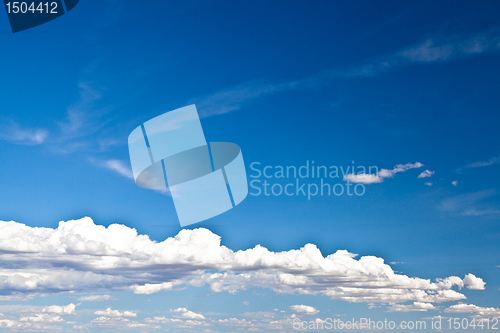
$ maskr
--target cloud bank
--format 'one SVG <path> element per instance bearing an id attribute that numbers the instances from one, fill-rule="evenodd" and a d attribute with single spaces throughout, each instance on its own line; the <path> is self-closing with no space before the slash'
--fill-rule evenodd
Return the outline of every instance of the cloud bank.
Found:
<path id="1" fill-rule="evenodd" d="M 298 294 L 321 295 L 350 302 L 387 302 L 396 303 L 410 301 L 429 303 L 463 300 L 467 297 L 458 291 L 465 286 L 470 289 L 484 289 L 484 282 L 470 273 L 463 279 L 453 276 L 433 281 L 396 273 L 381 258 L 373 256 L 360 257 L 345 250 L 339 250 L 325 257 L 313 243 L 296 250 L 273 252 L 259 245 L 249 249 L 235 252 L 221 244 L 221 238 L 207 229 L 182 230 L 175 236 L 160 242 L 151 241 L 147 235 L 138 235 L 136 230 L 123 225 L 115 224 L 106 227 L 97 225 L 87 217 L 60 223 L 57 229 L 45 228 L 34 228 L 15 222 L 0 222 L 0 293 L 5 297 L 31 297 L 35 295 L 65 292 L 85 292 L 101 290 L 130 290 L 136 293 L 154 293 L 181 285 L 194 287 L 208 285 L 213 293 L 225 291 L 233 293 L 255 287 L 270 289 L 279 294 Z"/>

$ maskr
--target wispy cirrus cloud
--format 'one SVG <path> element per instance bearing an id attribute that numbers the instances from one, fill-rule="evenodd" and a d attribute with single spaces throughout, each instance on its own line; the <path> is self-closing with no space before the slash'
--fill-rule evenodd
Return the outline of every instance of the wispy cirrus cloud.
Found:
<path id="1" fill-rule="evenodd" d="M 16 144 L 34 146 L 42 144 L 46 141 L 49 136 L 49 130 L 42 128 L 30 128 L 24 127 L 12 121 L 0 126 L 0 140 L 8 141 Z"/>
<path id="2" fill-rule="evenodd" d="M 468 170 L 480 168 L 495 165 L 500 163 L 500 157 L 493 157 L 487 160 L 479 161 L 477 161 L 466 165 L 466 166 L 459 168 L 456 172 L 460 174 L 461 173 Z"/>
<path id="3" fill-rule="evenodd" d="M 105 111 L 96 108 L 95 103 L 102 97 L 99 89 L 94 87 L 91 82 L 78 82 L 79 90 L 79 98 L 74 104 L 68 107 L 65 119 L 59 121 L 55 121 L 53 126 L 49 129 L 45 128 L 32 128 L 21 125 L 15 121 L 11 120 L 0 124 L 0 140 L 8 141 L 17 144 L 25 145 L 42 146 L 54 153 L 65 154 L 73 153 L 79 151 L 101 151 L 109 147 L 117 144 L 115 139 L 104 136 L 97 135 L 106 123 L 102 118 Z"/>
<path id="4" fill-rule="evenodd" d="M 403 172 L 407 171 L 407 170 L 419 168 L 425 166 L 421 163 L 417 162 L 415 163 L 399 164 L 395 166 L 392 170 L 386 169 L 382 169 L 376 174 L 357 174 L 353 173 L 344 175 L 343 181 L 347 181 L 353 183 L 371 184 L 383 182 L 385 178 L 393 178 L 396 173 Z"/>
<path id="5" fill-rule="evenodd" d="M 208 117 L 226 113 L 240 109 L 243 104 L 249 100 L 277 93 L 297 89 L 306 85 L 304 80 L 285 82 L 274 82 L 263 80 L 258 80 L 254 81 L 246 82 L 236 86 L 220 90 L 208 95 L 193 99 L 188 102 L 188 104 L 196 104 L 201 118 Z"/>
<path id="6" fill-rule="evenodd" d="M 95 302 L 101 301 L 114 300 L 114 298 L 109 295 L 91 295 L 89 296 L 83 296 L 78 298 L 78 301 Z"/>
<path id="7" fill-rule="evenodd" d="M 298 294 L 321 295 L 350 302 L 387 302 L 396 303 L 410 301 L 433 303 L 466 299 L 465 295 L 452 288 L 478 289 L 479 281 L 453 276 L 433 281 L 396 273 L 382 258 L 367 255 L 355 260 L 357 256 L 342 249 L 324 257 L 315 244 L 307 244 L 299 249 L 280 252 L 272 252 L 261 246 L 235 252 L 221 245 L 220 237 L 206 229 L 181 230 L 178 235 L 161 242 L 151 241 L 147 235 L 138 235 L 136 231 L 123 225 L 113 224 L 108 227 L 95 225 L 89 217 L 80 220 L 60 222 L 58 229 L 34 228 L 15 222 L 0 222 L 0 293 L 4 295 L 56 293 L 63 292 L 86 292 L 98 290 L 129 290 L 141 293 L 152 293 L 182 285 L 196 287 L 208 285 L 212 293 L 223 292 L 233 293 L 255 287 L 269 289 L 280 294 Z"/>
<path id="8" fill-rule="evenodd" d="M 122 176 L 133 180 L 134 179 L 132 171 L 130 167 L 122 161 L 114 159 L 110 159 L 103 162 L 102 165 L 103 167 L 116 173 Z"/>
<path id="9" fill-rule="evenodd" d="M 398 68 L 414 64 L 429 64 L 455 60 L 490 53 L 500 52 L 500 29 L 492 29 L 478 34 L 468 35 L 435 36 L 419 43 L 402 49 L 388 55 L 367 59 L 364 63 L 342 68 L 334 68 L 304 78 L 287 81 L 265 80 L 254 80 L 220 90 L 188 101 L 188 104 L 196 103 L 199 108 L 200 116 L 205 117 L 228 113 L 240 109 L 246 103 L 254 99 L 292 90 L 317 88 L 336 80 L 377 76 Z"/>
<path id="10" fill-rule="evenodd" d="M 442 201 L 439 207 L 442 211 L 459 214 L 465 216 L 477 216 L 496 215 L 500 214 L 500 209 L 493 204 L 484 202 L 484 200 L 497 194 L 497 190 L 492 189 L 458 195 L 446 199 Z"/>

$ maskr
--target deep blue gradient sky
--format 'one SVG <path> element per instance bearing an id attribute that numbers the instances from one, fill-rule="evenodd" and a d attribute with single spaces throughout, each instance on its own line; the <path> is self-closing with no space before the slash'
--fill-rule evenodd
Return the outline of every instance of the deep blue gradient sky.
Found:
<path id="1" fill-rule="evenodd" d="M 159 114 L 194 103 L 198 109 L 207 141 L 232 141 L 241 147 L 249 176 L 252 161 L 271 166 L 303 166 L 307 161 L 326 166 L 373 166 L 391 170 L 398 164 L 421 162 L 425 167 L 398 173 L 380 183 L 367 184 L 365 196 L 316 197 L 250 196 L 235 209 L 189 228 L 204 227 L 221 237 L 222 244 L 237 252 L 260 244 L 272 251 L 298 249 L 308 243 L 316 244 L 324 256 L 341 249 L 382 258 L 398 272 L 431 280 L 471 273 L 486 281 L 486 291 L 462 289 L 468 304 L 500 309 L 499 247 L 500 239 L 500 131 L 500 58 L 500 4 L 496 1 L 341 2 L 325 1 L 196 1 L 139 3 L 125 0 L 83 0 L 70 13 L 37 28 L 12 35 L 6 14 L 0 14 L 0 65 L 0 220 L 19 222 L 31 227 L 57 228 L 59 222 L 90 216 L 97 225 L 123 224 L 159 242 L 181 231 L 171 197 L 139 188 L 126 175 L 129 168 L 127 136 L 135 127 Z M 152 312 L 160 302 L 166 310 L 188 306 L 190 310 L 241 313 L 250 310 L 242 304 L 243 298 L 250 300 L 253 312 L 306 303 L 326 313 L 384 316 L 388 306 L 371 310 L 364 304 L 349 303 L 322 296 L 282 296 L 269 290 L 245 291 L 236 296 L 222 292 L 202 299 L 203 290 L 188 288 L 177 301 L 163 304 L 165 293 L 150 295 L 152 304 L 129 292 L 118 294 L 123 306 Z M 34 299 L 32 304 L 69 303 L 56 294 L 49 303 Z M 122 174 L 105 166 L 112 160 L 122 164 Z M 433 316 L 425 313 L 404 313 L 405 318 Z M 429 178 L 416 178 L 425 169 L 436 172 Z M 346 182 L 335 178 L 330 184 Z"/>

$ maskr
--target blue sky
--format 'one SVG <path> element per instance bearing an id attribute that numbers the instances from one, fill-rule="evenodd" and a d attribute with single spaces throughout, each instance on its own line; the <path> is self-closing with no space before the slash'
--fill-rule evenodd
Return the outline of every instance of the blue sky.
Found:
<path id="1" fill-rule="evenodd" d="M 55 21 L 12 35 L 6 14 L 0 14 L 2 74 L 0 81 L 0 221 L 0 307 L 1 330 L 37 330 L 154 332 L 158 331 L 229 332 L 237 331 L 294 332 L 293 320 L 368 318 L 375 320 L 427 320 L 430 327 L 432 318 L 500 318 L 499 239 L 500 197 L 499 98 L 500 6 L 496 1 L 472 2 L 291 2 L 159 1 L 143 4 L 119 0 L 85 1 Z M 317 165 L 334 166 L 377 166 L 379 175 L 324 179 L 332 185 L 362 184 L 366 190 L 363 196 L 249 196 L 234 210 L 181 230 L 171 196 L 138 188 L 131 176 L 126 137 L 135 127 L 159 114 L 196 103 L 207 141 L 234 142 L 241 147 L 249 181 L 258 180 L 249 165 L 258 161 L 261 167 Z M 268 179 L 271 184 L 295 183 L 295 179 Z M 319 184 L 320 179 L 299 179 L 305 183 Z"/>

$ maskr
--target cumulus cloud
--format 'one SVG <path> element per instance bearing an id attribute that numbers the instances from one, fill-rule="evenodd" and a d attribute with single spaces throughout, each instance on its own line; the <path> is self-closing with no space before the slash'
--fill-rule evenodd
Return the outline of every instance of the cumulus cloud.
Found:
<path id="1" fill-rule="evenodd" d="M 429 303 L 417 302 L 413 302 L 415 303 L 407 305 L 399 304 L 395 304 L 390 308 L 389 309 L 390 312 L 405 312 L 420 311 L 422 312 L 430 310 L 437 310 L 435 306 L 433 304 Z"/>
<path id="2" fill-rule="evenodd" d="M 324 257 L 315 244 L 307 244 L 299 249 L 280 252 L 273 252 L 260 245 L 246 250 L 234 251 L 222 245 L 220 237 L 206 229 L 182 230 L 175 236 L 160 242 L 151 241 L 147 235 L 138 235 L 136 230 L 119 224 L 113 224 L 107 227 L 96 225 L 89 217 L 60 223 L 57 229 L 45 228 L 34 228 L 15 222 L 0 222 L 0 292 L 4 295 L 31 295 L 64 292 L 86 292 L 100 290 L 129 290 L 145 294 L 168 290 L 177 285 L 201 287 L 208 285 L 212 292 L 228 292 L 233 293 L 255 287 L 270 289 L 279 294 L 297 294 L 322 295 L 351 302 L 386 302 L 395 303 L 413 301 L 429 303 L 461 300 L 467 298 L 457 290 L 466 284 L 474 289 L 480 286 L 479 278 L 467 277 L 465 281 L 457 277 L 432 280 L 398 274 L 378 256 L 363 256 L 357 259 L 357 255 L 342 249 Z"/>
<path id="3" fill-rule="evenodd" d="M 433 183 L 431 182 L 426 182 L 423 184 L 430 187 L 431 186 L 433 186 Z"/>
<path id="4" fill-rule="evenodd" d="M 433 171 L 425 170 L 425 171 L 419 174 L 417 178 L 424 178 L 431 177 L 434 173 L 435 175 L 435 171 Z"/>
<path id="5" fill-rule="evenodd" d="M 134 285 L 133 284 L 132 289 L 135 294 L 151 294 L 156 293 L 162 290 L 171 290 L 173 286 L 173 284 L 169 282 L 162 282 L 164 283 L 155 284 L 151 284 L 147 283 L 143 285 Z"/>
<path id="6" fill-rule="evenodd" d="M 186 308 L 176 308 L 178 309 L 169 310 L 174 313 L 179 313 L 179 317 L 187 319 L 198 319 L 202 320 L 206 318 L 201 314 L 196 313 L 191 311 Z"/>
<path id="7" fill-rule="evenodd" d="M 293 311 L 298 313 L 302 313 L 310 315 L 313 315 L 319 313 L 319 310 L 318 310 L 311 306 L 303 305 L 293 305 L 289 308 Z"/>
<path id="8" fill-rule="evenodd" d="M 457 186 L 458 185 L 458 181 L 456 180 L 454 181 L 452 181 L 452 185 Z"/>
<path id="9" fill-rule="evenodd" d="M 490 308 L 482 307 L 472 304 L 471 304 L 460 303 L 449 307 L 444 310 L 444 311 L 448 313 L 476 313 L 480 316 L 485 316 L 483 317 L 490 316 L 496 317 L 500 316 L 500 309 L 491 307 Z"/>
<path id="10" fill-rule="evenodd" d="M 418 162 L 414 163 L 401 164 L 397 165 L 391 170 L 386 169 L 382 169 L 376 174 L 355 174 L 353 173 L 345 175 L 343 178 L 344 181 L 348 181 L 352 183 L 357 183 L 368 184 L 379 183 L 383 182 L 387 178 L 393 178 L 395 174 L 400 172 L 404 172 L 410 169 L 419 168 L 425 166 L 421 163 Z"/>
<path id="11" fill-rule="evenodd" d="M 353 174 L 348 174 L 343 177 L 343 181 L 348 181 L 352 183 L 357 183 L 368 184 L 379 183 L 383 182 L 384 177 L 374 174 L 357 174 L 351 173 Z"/>
<path id="12" fill-rule="evenodd" d="M 66 306 L 60 306 L 56 305 L 50 306 L 43 308 L 42 312 L 46 313 L 62 315 L 70 315 L 75 314 L 76 305 L 72 303 Z"/>
<path id="13" fill-rule="evenodd" d="M 20 317 L 19 321 L 24 322 L 22 321 L 29 322 L 42 322 L 47 323 L 60 322 L 64 321 L 59 315 L 41 314 L 35 314 L 30 316 Z"/>
<path id="14" fill-rule="evenodd" d="M 11 314 L 7 317 L 0 313 L 0 328 L 8 328 L 18 330 L 40 331 L 45 330 L 52 331 L 61 330 L 62 326 L 54 326 L 51 324 L 65 324 L 66 322 L 61 316 L 75 315 L 76 305 L 72 303 L 65 306 L 55 305 L 43 307 L 38 306 L 18 305 L 1 305 L 2 311 Z M 15 319 L 12 315 L 17 315 L 19 319 Z"/>
<path id="15" fill-rule="evenodd" d="M 477 277 L 474 275 L 469 273 L 469 274 L 466 275 L 463 281 L 467 288 L 473 290 L 483 290 L 485 289 L 485 285 L 486 283 L 481 278 Z"/>
<path id="16" fill-rule="evenodd" d="M 98 315 L 108 317 L 136 317 L 137 315 L 137 313 L 130 311 L 124 311 L 122 312 L 118 310 L 113 310 L 110 308 L 105 309 L 107 310 L 98 310 L 93 313 L 96 315 Z"/>

